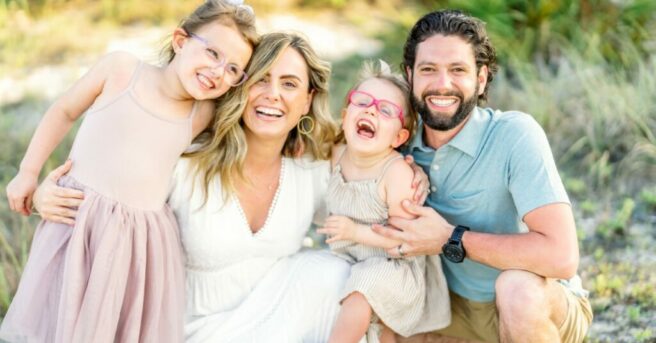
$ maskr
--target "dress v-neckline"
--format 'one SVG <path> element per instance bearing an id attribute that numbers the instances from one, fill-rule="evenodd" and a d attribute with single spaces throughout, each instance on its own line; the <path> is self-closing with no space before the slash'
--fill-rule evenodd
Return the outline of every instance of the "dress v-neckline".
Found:
<path id="1" fill-rule="evenodd" d="M 280 172 L 277 188 L 270 206 L 269 207 L 266 218 L 263 224 L 257 231 L 253 231 L 253 230 L 249 223 L 242 206 L 239 198 L 236 193 L 232 195 L 233 200 L 242 220 L 243 225 L 246 230 L 250 233 L 252 237 L 255 237 L 265 230 L 275 210 L 282 187 L 285 179 L 286 161 L 287 159 L 283 157 L 281 161 Z"/>

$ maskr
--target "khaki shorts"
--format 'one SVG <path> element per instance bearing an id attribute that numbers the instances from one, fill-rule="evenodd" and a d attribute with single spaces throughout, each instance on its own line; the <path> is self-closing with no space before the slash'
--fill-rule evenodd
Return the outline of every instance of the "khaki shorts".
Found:
<path id="1" fill-rule="evenodd" d="M 499 325 L 497 309 L 495 302 L 477 302 L 466 299 L 454 293 L 450 292 L 452 319 L 450 326 L 432 333 L 416 335 L 408 338 L 397 336 L 398 342 L 409 343 L 426 343 L 439 341 L 438 337 L 443 336 L 455 337 L 484 342 L 499 342 Z M 568 307 L 566 318 L 558 329 L 563 343 L 573 343 L 582 342 L 592 321 L 592 311 L 588 298 L 578 297 L 559 283 L 567 296 Z"/>

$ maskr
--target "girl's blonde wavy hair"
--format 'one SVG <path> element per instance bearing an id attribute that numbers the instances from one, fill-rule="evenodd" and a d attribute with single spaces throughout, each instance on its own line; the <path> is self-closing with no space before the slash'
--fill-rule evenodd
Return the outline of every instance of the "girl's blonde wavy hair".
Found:
<path id="1" fill-rule="evenodd" d="M 404 145 L 408 144 L 416 131 L 417 119 L 418 115 L 411 105 L 410 99 L 411 95 L 411 89 L 409 84 L 401 74 L 393 72 L 388 64 L 380 59 L 377 64 L 371 61 L 366 61 L 361 69 L 357 80 L 355 84 L 347 93 L 353 90 L 357 90 L 361 84 L 368 80 L 373 78 L 388 81 L 400 90 L 404 97 L 403 111 L 404 115 L 404 128 L 409 131 L 409 138 Z M 340 131 L 335 140 L 335 144 L 345 144 L 344 132 Z M 344 103 L 343 112 L 349 105 L 349 100 L 347 95 Z"/>
<path id="2" fill-rule="evenodd" d="M 181 21 L 179 25 L 187 34 L 194 33 L 201 27 L 216 21 L 226 26 L 235 28 L 242 36 L 247 43 L 254 47 L 256 46 L 259 39 L 255 25 L 255 15 L 251 7 L 243 4 L 239 5 L 223 0 L 206 0 L 203 4 L 196 8 L 193 13 Z M 162 58 L 166 63 L 170 63 L 176 55 L 169 38 L 162 51 Z"/>
<path id="3" fill-rule="evenodd" d="M 309 76 L 309 91 L 314 93 L 310 109 L 307 115 L 315 120 L 314 128 L 309 135 L 301 134 L 295 126 L 289 133 L 281 152 L 282 156 L 295 158 L 305 156 L 315 160 L 325 160 L 331 158 L 331 148 L 337 132 L 336 124 L 330 114 L 328 99 L 330 71 L 330 64 L 319 58 L 306 39 L 294 33 L 272 33 L 263 35 L 253 54 L 246 71 L 250 77 L 243 86 L 230 89 L 218 102 L 214 123 L 203 133 L 196 138 L 197 149 L 182 156 L 190 159 L 191 170 L 195 180 L 202 180 L 202 189 L 206 203 L 210 184 L 214 178 L 219 177 L 222 185 L 224 202 L 235 190 L 235 182 L 237 178 L 243 178 L 243 165 L 248 148 L 244 133 L 242 116 L 248 102 L 248 90 L 266 75 L 282 54 L 286 48 L 292 48 L 302 56 L 307 64 Z"/>

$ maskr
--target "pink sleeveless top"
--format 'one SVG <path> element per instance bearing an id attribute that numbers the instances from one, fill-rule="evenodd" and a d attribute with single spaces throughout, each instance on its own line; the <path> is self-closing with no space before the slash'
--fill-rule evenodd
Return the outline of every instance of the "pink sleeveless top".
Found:
<path id="1" fill-rule="evenodd" d="M 183 151 L 190 145 L 192 137 L 192 121 L 195 114 L 197 102 L 193 105 L 190 116 L 180 120 L 166 118 L 143 107 L 139 102 L 138 96 L 134 90 L 134 85 L 144 65 L 141 61 L 136 68 L 127 88 L 109 103 L 96 108 L 92 106 L 88 111 L 78 131 L 70 154 L 73 164 L 70 176 L 96 192 L 130 207 L 143 210 L 160 210 L 165 204 L 174 167 Z"/>

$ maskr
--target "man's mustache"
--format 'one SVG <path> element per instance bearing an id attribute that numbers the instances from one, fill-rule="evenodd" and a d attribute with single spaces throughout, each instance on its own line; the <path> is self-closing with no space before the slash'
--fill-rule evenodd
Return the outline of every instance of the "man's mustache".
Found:
<path id="1" fill-rule="evenodd" d="M 448 91 L 428 90 L 423 93 L 422 94 L 422 98 L 425 100 L 427 97 L 432 96 L 454 96 L 463 99 L 463 95 L 461 92 L 454 90 Z"/>

